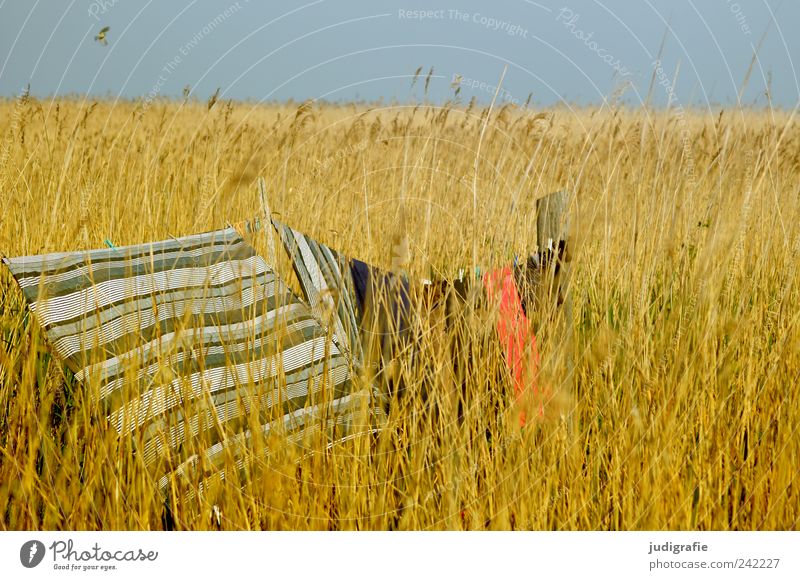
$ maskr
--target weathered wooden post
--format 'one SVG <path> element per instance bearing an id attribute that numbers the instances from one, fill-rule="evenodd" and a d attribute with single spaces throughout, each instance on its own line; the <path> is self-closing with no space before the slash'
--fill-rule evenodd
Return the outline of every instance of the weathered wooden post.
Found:
<path id="1" fill-rule="evenodd" d="M 537 306 L 545 312 L 551 312 L 554 307 L 566 302 L 565 308 L 569 309 L 567 286 L 569 255 L 569 211 L 570 195 L 568 191 L 558 191 L 536 201 L 537 223 L 537 239 L 539 263 L 538 276 Z M 567 312 L 569 318 L 572 312 Z"/>
<path id="2" fill-rule="evenodd" d="M 560 333 L 563 338 L 565 360 L 567 369 L 566 385 L 573 386 L 574 380 L 574 344 L 571 295 L 570 286 L 570 253 L 569 208 L 572 196 L 569 191 L 558 191 L 538 200 L 536 204 L 537 220 L 538 267 L 533 267 L 534 277 L 535 309 L 539 311 L 537 317 L 541 324 L 556 321 L 557 306 L 563 306 L 564 324 Z M 531 269 L 529 264 L 529 278 Z"/>
<path id="3" fill-rule="evenodd" d="M 570 194 L 566 191 L 559 191 L 538 199 L 536 203 L 537 213 L 537 239 L 541 249 L 546 248 L 551 249 L 560 242 L 567 243 L 569 227 L 568 205 L 570 200 Z"/>
<path id="4" fill-rule="evenodd" d="M 566 191 L 558 191 L 536 201 L 536 229 L 537 251 L 528 258 L 524 265 L 517 264 L 517 275 L 524 273 L 522 291 L 524 295 L 528 317 L 533 321 L 535 335 L 541 338 L 546 336 L 549 345 L 542 354 L 546 366 L 539 371 L 545 371 L 545 377 L 539 382 L 547 385 L 546 389 L 553 397 L 556 393 L 550 388 L 558 388 L 552 382 L 552 369 L 566 367 L 567 373 L 562 382 L 563 387 L 574 384 L 574 347 L 572 313 L 572 301 L 570 297 L 569 276 L 570 250 L 569 208 L 572 195 Z M 560 318 L 559 312 L 563 313 L 563 327 Z"/>

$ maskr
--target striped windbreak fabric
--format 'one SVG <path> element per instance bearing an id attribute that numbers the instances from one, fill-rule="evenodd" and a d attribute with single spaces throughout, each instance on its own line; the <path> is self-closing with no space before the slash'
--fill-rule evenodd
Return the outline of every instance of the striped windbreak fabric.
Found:
<path id="1" fill-rule="evenodd" d="M 410 322 L 410 286 L 407 278 L 383 271 L 354 258 L 343 255 L 307 235 L 272 218 L 272 223 L 290 257 L 304 295 L 316 314 L 333 332 L 339 345 L 350 354 L 357 369 L 367 371 L 373 383 L 373 398 L 385 405 L 394 391 L 391 380 L 387 385 L 385 376 L 379 381 L 377 376 L 398 353 L 408 337 Z"/>
<path id="2" fill-rule="evenodd" d="M 332 326 L 336 340 L 352 357 L 354 364 L 358 365 L 363 359 L 359 329 L 353 297 L 353 291 L 347 259 L 342 257 L 327 246 L 284 224 L 273 219 L 273 225 L 278 233 L 284 246 L 290 257 L 304 294 L 314 312 L 320 320 Z"/>
<path id="3" fill-rule="evenodd" d="M 98 404 L 110 427 L 121 436 L 131 435 L 135 450 L 154 471 L 162 488 L 168 484 L 170 474 L 217 476 L 234 449 L 249 445 L 254 411 L 263 432 L 279 428 L 300 442 L 306 429 L 322 429 L 343 437 L 354 419 L 357 397 L 352 391 L 351 365 L 345 353 L 332 341 L 310 308 L 298 299 L 233 228 L 208 233 L 129 247 L 4 259 L 54 349 L 77 379 L 87 383 L 86 393 Z M 244 465 L 240 456 L 235 462 L 240 469 Z"/>

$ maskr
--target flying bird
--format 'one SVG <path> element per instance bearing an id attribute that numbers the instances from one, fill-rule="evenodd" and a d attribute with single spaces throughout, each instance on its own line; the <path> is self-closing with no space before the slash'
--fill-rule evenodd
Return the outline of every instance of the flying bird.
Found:
<path id="1" fill-rule="evenodd" d="M 462 75 L 456 74 L 454 76 L 450 86 L 454 91 L 454 96 L 457 97 L 459 96 L 461 90 L 461 86 L 463 79 Z"/>
<path id="2" fill-rule="evenodd" d="M 101 43 L 103 46 L 107 46 L 108 42 L 106 38 L 106 33 L 110 30 L 110 26 L 104 26 L 95 37 L 94 40 Z"/>

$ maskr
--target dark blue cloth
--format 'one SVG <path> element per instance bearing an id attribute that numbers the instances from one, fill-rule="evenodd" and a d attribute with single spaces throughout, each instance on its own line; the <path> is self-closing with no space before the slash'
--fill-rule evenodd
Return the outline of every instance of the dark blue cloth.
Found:
<path id="1" fill-rule="evenodd" d="M 375 313 L 387 328 L 381 328 L 379 332 L 396 334 L 403 336 L 408 332 L 410 325 L 410 314 L 411 310 L 409 281 L 406 277 L 383 271 L 359 260 L 350 258 L 349 263 L 358 312 L 359 323 L 363 323 L 365 311 L 377 304 L 381 311 Z"/>

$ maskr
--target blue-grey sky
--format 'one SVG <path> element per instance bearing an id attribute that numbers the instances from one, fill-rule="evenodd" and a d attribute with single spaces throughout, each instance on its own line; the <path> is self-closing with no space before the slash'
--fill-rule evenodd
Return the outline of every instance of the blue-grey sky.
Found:
<path id="1" fill-rule="evenodd" d="M 765 88 L 770 85 L 773 105 L 792 109 L 800 100 L 800 38 L 794 29 L 800 21 L 800 2 L 794 0 L 500 0 L 493 2 L 450 0 L 363 1 L 309 0 L 282 3 L 252 0 L 186 1 L 125 0 L 0 0 L 0 96 L 18 95 L 29 82 L 34 95 L 85 94 L 129 98 L 178 97 L 188 84 L 195 96 L 204 100 L 220 86 L 220 97 L 241 100 L 406 100 L 423 98 L 425 74 L 433 67 L 428 97 L 437 101 L 453 96 L 453 76 L 461 75 L 461 100 L 491 101 L 504 67 L 508 67 L 497 98 L 523 104 L 531 93 L 534 104 L 600 103 L 627 84 L 624 100 L 636 105 L 646 99 L 655 69 L 654 103 L 664 105 L 669 98 L 683 106 L 734 105 L 762 35 L 767 31 L 742 99 L 742 104 L 766 106 Z M 101 27 L 110 26 L 105 46 L 94 39 Z M 422 78 L 412 87 L 411 76 L 422 66 Z M 666 32 L 660 68 L 654 65 Z M 678 71 L 674 93 L 669 89 Z"/>

